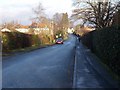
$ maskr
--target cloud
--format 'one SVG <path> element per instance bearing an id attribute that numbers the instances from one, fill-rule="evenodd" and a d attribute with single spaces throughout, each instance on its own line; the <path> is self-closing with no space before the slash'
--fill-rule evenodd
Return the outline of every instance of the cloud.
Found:
<path id="1" fill-rule="evenodd" d="M 0 0 L 1 3 L 0 4 L 2 6 L 8 6 L 21 5 L 32 5 L 42 0 Z"/>
<path id="2" fill-rule="evenodd" d="M 13 20 L 11 19 L 16 20 L 22 20 L 21 22 L 23 23 L 25 22 L 29 22 L 30 17 L 34 16 L 33 15 L 32 10 L 32 8 L 37 6 L 40 3 L 38 2 L 42 3 L 42 4 L 45 9 L 46 14 L 50 17 L 51 17 L 57 12 L 61 13 L 68 12 L 69 16 L 71 13 L 72 0 L 0 0 L 0 19 L 2 20 L 6 19 L 7 20 Z M 26 20 L 28 21 L 23 21 Z"/>
<path id="3" fill-rule="evenodd" d="M 71 10 L 72 2 L 71 0 L 52 0 L 52 2 L 49 1 L 51 0 L 44 0 L 43 3 L 43 4 L 45 7 L 45 9 L 46 7 L 48 12 L 46 13 L 51 13 L 52 15 L 57 12 L 62 13 L 69 12 L 67 13 L 71 14 Z"/>

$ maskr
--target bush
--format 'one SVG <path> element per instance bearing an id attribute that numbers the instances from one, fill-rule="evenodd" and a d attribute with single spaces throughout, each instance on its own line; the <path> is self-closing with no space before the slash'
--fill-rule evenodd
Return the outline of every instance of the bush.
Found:
<path id="1" fill-rule="evenodd" d="M 32 41 L 31 39 L 31 45 L 38 46 L 41 44 L 40 38 L 36 35 L 32 35 L 32 39 L 31 37 Z"/>
<path id="2" fill-rule="evenodd" d="M 101 58 L 102 62 L 103 62 L 109 66 L 116 74 L 120 75 L 120 27 L 111 26 L 113 27 L 102 28 L 104 29 L 95 30 L 95 31 L 85 35 L 85 36 L 82 37 L 82 42 L 87 46 L 100 58 Z"/>
<path id="3" fill-rule="evenodd" d="M 11 50 L 22 48 L 29 47 L 35 45 L 35 46 L 38 45 L 36 46 L 40 45 L 40 40 L 37 35 L 24 34 L 19 32 L 5 32 L 1 34 L 3 35 L 2 36 L 3 44 L 2 43 L 3 52 L 7 52 Z"/>
<path id="4" fill-rule="evenodd" d="M 81 37 L 82 43 L 86 45 L 86 46 L 92 50 L 93 50 L 93 45 L 92 41 L 93 37 L 93 33 L 96 31 L 92 31 L 90 32 L 85 34 Z"/>

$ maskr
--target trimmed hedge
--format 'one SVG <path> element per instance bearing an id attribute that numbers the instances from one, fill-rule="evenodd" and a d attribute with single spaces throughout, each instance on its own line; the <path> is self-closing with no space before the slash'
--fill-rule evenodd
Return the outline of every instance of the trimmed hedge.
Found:
<path id="1" fill-rule="evenodd" d="M 38 36 L 36 35 L 25 34 L 18 32 L 3 32 L 2 35 L 3 45 L 2 43 L 3 52 L 7 52 L 11 50 L 22 48 L 29 47 L 35 45 L 33 46 L 40 45 L 40 40 Z"/>
<path id="2" fill-rule="evenodd" d="M 89 48 L 100 58 L 101 58 L 102 62 L 108 65 L 111 69 L 112 70 L 118 75 L 120 76 L 120 27 L 119 27 L 111 26 L 113 27 L 109 27 L 97 30 L 94 31 L 89 33 L 82 37 L 82 40 L 83 44 L 84 44 Z"/>

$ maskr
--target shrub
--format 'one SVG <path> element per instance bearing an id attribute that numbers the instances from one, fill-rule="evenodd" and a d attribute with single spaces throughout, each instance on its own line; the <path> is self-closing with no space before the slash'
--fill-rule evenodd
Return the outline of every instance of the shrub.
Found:
<path id="1" fill-rule="evenodd" d="M 11 50 L 22 48 L 29 47 L 33 45 L 36 46 L 36 45 L 40 45 L 40 40 L 37 35 L 24 34 L 19 32 L 6 32 L 2 33 L 2 38 L 3 42 L 2 47 L 4 52 L 7 52 Z"/>
<path id="2" fill-rule="evenodd" d="M 85 35 L 85 36 L 82 37 L 82 39 L 83 43 L 87 46 L 100 58 L 101 58 L 102 62 L 108 65 L 116 74 L 120 75 L 120 27 L 111 26 L 113 27 L 102 28 L 104 29 L 95 30 L 95 31 Z"/>

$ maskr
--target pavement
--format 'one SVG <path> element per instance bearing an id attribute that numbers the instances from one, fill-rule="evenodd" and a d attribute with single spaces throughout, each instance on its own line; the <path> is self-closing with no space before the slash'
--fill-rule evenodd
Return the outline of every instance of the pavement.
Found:
<path id="1" fill-rule="evenodd" d="M 91 51 L 80 42 L 77 39 L 76 45 L 76 49 L 75 62 L 74 73 L 73 88 L 93 88 L 91 89 L 96 88 L 110 88 L 108 89 L 112 88 L 116 89 L 120 88 L 119 85 L 118 81 L 114 80 L 112 76 L 110 74 L 108 70 L 99 62 L 101 60 L 92 53 L 91 52 Z"/>

